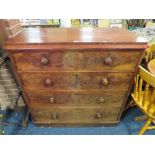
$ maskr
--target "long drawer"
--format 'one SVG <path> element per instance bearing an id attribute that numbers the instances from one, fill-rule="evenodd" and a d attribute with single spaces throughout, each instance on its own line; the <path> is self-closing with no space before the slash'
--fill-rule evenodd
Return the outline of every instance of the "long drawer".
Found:
<path id="1" fill-rule="evenodd" d="M 58 73 L 60 72 L 52 73 L 40 73 L 36 72 L 38 73 L 21 73 L 20 75 L 23 86 L 26 90 L 28 89 L 39 90 L 37 89 L 46 90 L 97 90 L 106 91 L 104 90 L 113 91 L 126 91 L 128 88 L 129 82 L 131 78 L 132 74 L 133 73 L 114 73 L 94 72 L 90 72 L 86 73 L 82 72 L 78 73 L 79 72 L 63 73 Z"/>
<path id="2" fill-rule="evenodd" d="M 17 71 L 59 71 L 57 70 L 62 71 L 67 70 L 71 71 L 76 69 L 77 70 L 88 71 L 86 70 L 99 71 L 115 71 L 119 72 L 124 71 L 133 71 L 136 65 L 136 62 L 139 56 L 139 52 L 137 51 L 105 51 L 93 50 L 89 51 L 81 50 L 69 50 L 63 51 L 59 50 L 61 51 L 34 51 L 28 52 L 30 51 L 24 51 L 14 52 L 13 55 Z"/>
<path id="3" fill-rule="evenodd" d="M 99 107 L 112 107 L 121 106 L 123 103 L 124 97 L 125 99 L 126 92 L 48 92 L 50 91 L 46 92 L 40 91 L 42 92 L 30 92 L 26 93 L 30 102 L 31 106 L 36 107 L 44 107 L 48 108 L 59 107 Z"/>
<path id="4" fill-rule="evenodd" d="M 117 121 L 118 114 L 120 111 L 120 107 L 116 107 L 112 108 L 111 107 L 109 108 L 50 108 L 52 109 L 46 108 L 42 109 L 36 108 L 30 110 L 33 122 L 42 123 L 40 122 L 47 123 L 86 123 L 103 123 L 109 121 L 109 122 L 113 121 Z"/>

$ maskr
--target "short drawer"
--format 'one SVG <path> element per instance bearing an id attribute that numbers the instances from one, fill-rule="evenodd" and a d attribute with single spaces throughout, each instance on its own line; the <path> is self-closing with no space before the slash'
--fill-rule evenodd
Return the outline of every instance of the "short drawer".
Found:
<path id="1" fill-rule="evenodd" d="M 72 73 L 58 73 L 60 72 L 52 73 L 44 73 L 46 72 L 40 73 L 41 72 L 34 73 L 30 72 L 32 73 L 22 73 L 19 75 L 21 79 L 23 86 L 26 89 L 31 89 L 36 90 L 40 89 L 47 90 L 54 90 L 59 89 L 59 90 L 63 89 L 67 89 L 71 90 L 75 88 L 74 74 Z"/>
<path id="2" fill-rule="evenodd" d="M 75 68 L 75 52 L 74 52 L 70 50 L 66 50 L 68 51 L 29 51 L 23 52 L 25 51 L 15 52 L 13 54 L 13 59 L 14 59 L 17 70 L 18 71 L 42 71 L 61 70 L 74 70 Z"/>
<path id="3" fill-rule="evenodd" d="M 84 73 L 76 73 L 76 85 L 77 89 L 88 90 L 93 90 L 110 91 L 124 91 L 128 90 L 128 85 L 129 87 L 130 80 L 132 76 L 132 73 L 119 73 L 95 72 L 90 72 L 86 73 L 82 72 Z"/>
<path id="4" fill-rule="evenodd" d="M 134 71 L 135 69 L 136 64 L 138 60 L 140 53 L 141 52 L 135 51 L 88 51 L 80 50 L 82 51 L 78 51 L 77 58 L 77 64 L 78 70 L 93 70 L 98 71 L 96 70 L 112 71 L 119 71 L 117 72 L 126 71 Z"/>
<path id="5" fill-rule="evenodd" d="M 40 122 L 57 123 L 103 123 L 109 121 L 117 121 L 117 117 L 119 112 L 120 112 L 120 107 L 116 107 L 114 108 L 76 108 L 63 108 L 41 109 L 31 108 L 31 112 L 32 120 L 35 122 Z"/>
<path id="6" fill-rule="evenodd" d="M 130 78 L 131 80 L 132 73 L 111 73 L 95 72 L 83 73 L 60 73 L 56 72 L 58 73 L 24 73 L 20 74 L 21 80 L 24 88 L 27 89 L 31 89 L 56 90 L 100 90 L 105 91 L 103 90 L 118 91 L 125 91 L 128 89 Z"/>
<path id="7" fill-rule="evenodd" d="M 124 97 L 125 99 L 126 92 L 28 92 L 27 95 L 31 106 L 38 107 L 61 107 L 98 107 L 121 106 L 123 103 Z"/>

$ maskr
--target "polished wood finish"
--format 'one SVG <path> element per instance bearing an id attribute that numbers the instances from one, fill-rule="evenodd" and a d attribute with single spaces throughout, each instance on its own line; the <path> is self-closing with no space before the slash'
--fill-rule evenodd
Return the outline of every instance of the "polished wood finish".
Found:
<path id="1" fill-rule="evenodd" d="M 35 123 L 44 122 L 46 119 L 46 122 L 51 123 L 76 123 L 74 122 L 81 123 L 95 123 L 109 121 L 117 121 L 117 118 L 120 107 L 114 107 L 112 108 L 110 107 L 102 109 L 100 108 L 89 108 L 91 107 L 83 108 L 57 108 L 45 109 L 41 108 L 41 109 L 34 107 L 36 108 L 31 108 L 32 117 Z"/>
<path id="2" fill-rule="evenodd" d="M 142 38 L 137 36 L 134 32 L 130 32 L 124 29 L 112 28 L 111 29 L 107 28 L 79 28 L 57 28 L 53 29 L 47 28 L 28 28 L 30 29 L 25 29 L 18 35 L 14 38 L 10 39 L 6 44 L 9 45 L 13 44 L 11 45 L 17 44 L 15 45 L 26 44 L 49 44 L 53 43 L 57 44 L 61 43 L 70 44 L 76 43 L 76 44 L 80 43 L 84 44 L 91 43 L 89 44 L 94 43 L 109 44 L 114 43 L 119 44 L 117 43 L 124 44 L 131 44 L 144 46 L 146 41 Z"/>
<path id="3" fill-rule="evenodd" d="M 28 91 L 30 92 L 26 93 L 30 102 L 31 102 L 31 105 L 41 107 L 83 107 L 101 107 L 116 106 L 120 106 L 122 105 L 122 101 L 124 98 L 126 94 L 126 92 L 122 93 L 123 92 L 112 92 L 111 90 L 111 93 L 104 91 L 106 92 L 96 91 L 83 91 L 79 92 L 75 91 L 68 92 L 62 91 L 63 92 L 57 91 L 52 92 L 50 91 L 37 91 L 39 92 L 32 91 Z"/>
<path id="4" fill-rule="evenodd" d="M 8 51 L 15 73 L 24 93 L 24 95 L 34 123 L 38 125 L 66 125 L 92 125 L 90 126 L 115 124 L 119 122 L 123 109 L 131 88 L 133 80 L 147 45 L 145 41 L 141 38 L 136 36 L 136 34 L 123 29 L 114 28 L 110 29 L 86 28 L 70 28 L 50 29 L 45 28 L 41 29 L 25 29 L 20 34 L 6 42 L 5 47 Z"/>
<path id="5" fill-rule="evenodd" d="M 106 90 L 104 91 L 108 90 L 119 91 L 117 90 L 127 91 L 128 89 L 129 82 L 131 78 L 132 74 L 130 73 L 125 73 L 127 74 L 121 73 L 116 73 L 96 72 L 89 72 L 85 73 L 81 72 L 75 73 L 77 72 L 66 73 L 62 73 L 56 72 L 58 73 L 45 73 L 47 74 L 39 73 L 23 73 L 20 75 L 22 82 L 23 87 L 26 90 L 32 89 L 33 90 L 40 90 L 38 89 L 45 90 L 71 90 Z"/>
<path id="6" fill-rule="evenodd" d="M 79 70 L 92 70 L 96 71 L 98 70 L 102 70 L 110 72 L 114 71 L 115 72 L 129 71 L 131 72 L 135 68 L 136 62 L 138 58 L 140 53 L 137 51 L 133 52 L 129 51 L 124 52 L 120 51 L 100 51 L 98 50 L 94 51 L 90 51 L 80 50 L 77 55 L 78 55 L 77 66 Z"/>
<path id="7" fill-rule="evenodd" d="M 75 68 L 75 53 L 68 50 L 67 51 L 63 51 L 59 50 L 61 51 L 53 51 L 55 52 L 49 51 L 42 51 L 32 52 L 22 51 L 13 53 L 13 57 L 16 62 L 16 67 L 18 71 L 41 71 L 41 70 L 45 71 L 58 70 L 74 70 Z"/>
<path id="8" fill-rule="evenodd" d="M 102 71 L 100 70 L 109 71 L 131 71 L 135 68 L 136 62 L 139 56 L 139 52 L 137 51 L 133 52 L 127 51 L 128 52 L 114 51 L 116 52 L 110 51 L 104 51 L 94 50 L 90 51 L 84 50 L 78 50 L 77 54 L 75 50 L 69 50 L 63 51 L 59 50 L 55 51 L 50 50 L 52 51 L 39 51 L 33 52 L 21 51 L 13 53 L 13 56 L 16 62 L 16 67 L 18 71 L 30 71 L 39 71 L 44 70 L 44 71 L 71 70 L 69 71 L 75 70 L 75 66 L 77 67 L 76 70 L 81 70 L 85 71 L 90 70 L 94 71 L 92 70 L 98 71 L 96 70 Z"/>

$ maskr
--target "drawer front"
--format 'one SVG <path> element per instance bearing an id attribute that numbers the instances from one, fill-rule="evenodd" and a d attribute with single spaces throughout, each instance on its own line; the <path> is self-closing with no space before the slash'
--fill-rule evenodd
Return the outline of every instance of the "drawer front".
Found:
<path id="1" fill-rule="evenodd" d="M 132 74 L 130 73 L 103 73 L 99 72 L 93 73 L 94 72 L 90 72 L 88 73 L 77 73 L 76 77 L 77 81 L 76 79 L 77 84 L 76 85 L 78 89 L 89 90 L 102 90 L 102 91 L 106 90 L 111 91 L 124 91 L 128 90 L 129 81 L 130 81 Z"/>
<path id="2" fill-rule="evenodd" d="M 78 70 L 93 70 L 98 71 L 96 70 L 113 71 L 119 71 L 117 72 L 124 71 L 134 71 L 134 69 L 136 65 L 136 63 L 139 57 L 140 52 L 133 51 L 129 52 L 123 51 L 79 51 L 77 55 L 78 55 L 77 62 Z"/>
<path id="3" fill-rule="evenodd" d="M 31 111 L 32 120 L 35 122 L 39 122 L 58 123 L 100 123 L 108 121 L 116 121 L 117 119 L 118 114 L 120 110 L 120 107 L 117 107 L 113 108 L 75 108 L 61 108 L 43 109 L 33 109 L 29 110 Z"/>
<path id="4" fill-rule="evenodd" d="M 35 92 L 30 92 L 27 95 L 29 99 L 31 106 L 38 107 L 43 107 L 43 106 L 48 108 L 53 107 L 94 107 L 102 107 L 117 106 L 121 106 L 125 97 L 126 92 L 51 92 L 40 92 L 33 93 Z"/>
<path id="5" fill-rule="evenodd" d="M 20 75 L 22 82 L 23 86 L 27 89 L 33 89 L 56 90 L 102 90 L 102 91 L 107 90 L 114 91 L 112 90 L 119 91 L 126 91 L 128 88 L 129 82 L 131 78 L 132 74 L 130 73 L 103 73 L 99 72 L 93 73 L 94 72 L 90 72 L 88 73 L 34 73 L 23 73 Z"/>
<path id="6" fill-rule="evenodd" d="M 13 57 L 15 61 L 16 65 L 17 71 L 39 71 L 44 70 L 42 71 L 60 70 L 74 70 L 75 68 L 75 52 L 69 51 L 69 50 L 67 51 L 47 51 L 43 52 L 39 51 L 33 52 L 26 51 L 28 52 L 17 52 L 13 53 Z"/>
<path id="7" fill-rule="evenodd" d="M 28 88 L 36 90 L 39 89 L 49 90 L 62 89 L 74 89 L 75 87 L 74 74 L 72 73 L 24 73 L 20 74 L 20 75 L 23 86 L 24 87 L 27 89 Z"/>

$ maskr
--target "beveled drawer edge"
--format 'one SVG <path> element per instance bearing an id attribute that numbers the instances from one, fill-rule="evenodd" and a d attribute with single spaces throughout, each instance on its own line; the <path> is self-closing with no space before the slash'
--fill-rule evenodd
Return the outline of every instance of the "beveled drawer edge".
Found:
<path id="1" fill-rule="evenodd" d="M 56 69 L 58 70 L 46 71 L 39 70 L 37 71 L 18 71 L 16 72 L 20 74 L 21 73 L 123 73 L 121 74 L 130 73 L 135 73 L 133 71 L 129 70 L 124 70 L 126 71 L 120 70 L 115 71 L 111 70 L 106 69 L 108 70 L 86 70 L 88 71 L 84 70 L 65 70 L 61 69 L 61 70 Z"/>
<path id="2" fill-rule="evenodd" d="M 81 89 L 77 90 L 69 90 L 63 89 L 57 90 L 59 89 L 55 90 L 50 90 L 51 94 L 53 92 L 125 92 L 129 89 L 125 89 L 119 90 L 121 89 L 117 90 L 111 90 L 113 91 L 107 90 L 97 90 L 99 89 L 93 90 L 88 89 L 90 90 L 83 90 L 85 89 L 79 90 Z M 42 92 L 40 91 L 44 92 L 48 92 L 49 90 L 42 89 L 38 89 L 38 90 L 27 88 L 29 89 L 24 89 L 24 92 L 29 93 L 30 91 L 37 92 Z"/>
<path id="3" fill-rule="evenodd" d="M 133 44 L 129 43 L 118 43 L 120 42 L 115 43 L 111 43 L 95 42 L 94 43 L 90 42 L 81 43 L 71 42 L 64 42 L 60 43 L 56 43 L 36 44 L 27 44 L 29 45 L 24 44 L 20 44 L 16 45 L 12 44 L 5 45 L 5 49 L 9 51 L 11 53 L 22 50 L 23 51 L 29 51 L 27 52 L 34 50 L 34 51 L 41 50 L 49 50 L 53 49 L 54 50 L 71 49 L 71 50 L 74 49 L 78 50 L 80 49 L 84 50 L 83 49 L 89 50 L 87 49 L 100 50 L 130 50 L 132 52 L 134 50 L 145 50 L 147 47 L 146 42 L 145 44 L 143 43 L 140 44 L 140 43 Z"/>
<path id="4" fill-rule="evenodd" d="M 49 126 L 53 127 L 51 126 L 58 127 L 81 127 L 79 126 L 83 127 L 82 126 L 88 127 L 92 127 L 92 125 L 97 127 L 106 126 L 114 126 L 119 124 L 120 120 L 113 121 L 109 122 L 110 121 L 106 122 L 107 121 L 96 123 L 84 123 L 86 122 L 82 123 L 74 123 L 76 122 L 70 123 L 60 123 L 62 122 L 58 123 L 60 122 L 54 123 L 48 122 L 44 123 L 46 122 L 40 122 L 34 121 L 32 120 L 35 125 L 38 126 Z"/>

